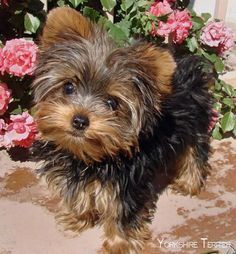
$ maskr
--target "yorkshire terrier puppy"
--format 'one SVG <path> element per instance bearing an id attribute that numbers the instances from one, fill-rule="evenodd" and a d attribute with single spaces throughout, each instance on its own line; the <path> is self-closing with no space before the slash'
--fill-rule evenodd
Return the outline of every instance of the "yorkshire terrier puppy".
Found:
<path id="1" fill-rule="evenodd" d="M 62 209 L 56 219 L 68 229 L 77 233 L 96 225 L 104 226 L 105 240 L 103 247 L 104 254 L 127 254 L 140 253 L 143 246 L 150 237 L 149 226 L 154 214 L 158 195 L 168 186 L 181 193 L 193 195 L 198 193 L 210 170 L 208 163 L 209 148 L 209 137 L 208 128 L 211 118 L 211 96 L 208 90 L 210 77 L 204 70 L 204 65 L 200 57 L 190 56 L 175 59 L 168 50 L 156 47 L 148 42 L 138 42 L 123 48 L 117 48 L 104 29 L 93 23 L 73 9 L 63 7 L 52 10 L 49 14 L 43 31 L 35 80 L 33 84 L 34 96 L 36 104 L 36 117 L 41 139 L 35 143 L 32 150 L 36 160 L 43 161 L 43 166 L 38 171 L 41 175 L 45 176 L 49 185 L 62 198 Z"/>

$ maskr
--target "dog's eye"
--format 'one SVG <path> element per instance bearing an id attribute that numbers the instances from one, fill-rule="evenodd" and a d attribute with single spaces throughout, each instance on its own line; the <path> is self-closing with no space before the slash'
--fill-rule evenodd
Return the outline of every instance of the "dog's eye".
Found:
<path id="1" fill-rule="evenodd" d="M 108 97 L 110 98 L 107 98 L 106 102 L 108 106 L 111 110 L 116 110 L 118 106 L 118 104 L 117 100 L 113 97 Z"/>
<path id="2" fill-rule="evenodd" d="M 69 95 L 73 94 L 75 91 L 75 87 L 73 83 L 69 82 L 68 82 L 64 84 L 64 94 Z"/>

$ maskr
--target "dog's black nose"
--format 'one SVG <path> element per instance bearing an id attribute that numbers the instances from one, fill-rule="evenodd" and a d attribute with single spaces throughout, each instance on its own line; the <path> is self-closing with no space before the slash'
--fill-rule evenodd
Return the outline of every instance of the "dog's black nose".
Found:
<path id="1" fill-rule="evenodd" d="M 84 130 L 85 128 L 89 126 L 89 119 L 85 116 L 76 115 L 76 117 L 75 115 L 72 121 L 72 126 L 78 130 Z"/>

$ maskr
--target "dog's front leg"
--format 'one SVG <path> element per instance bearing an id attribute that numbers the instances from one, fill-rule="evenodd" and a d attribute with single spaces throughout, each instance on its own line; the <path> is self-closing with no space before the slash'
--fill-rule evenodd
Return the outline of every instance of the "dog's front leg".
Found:
<path id="1" fill-rule="evenodd" d="M 129 225 L 125 226 L 122 226 L 119 221 L 115 220 L 104 223 L 104 228 L 106 240 L 104 241 L 103 248 L 103 254 L 140 254 L 142 250 L 145 243 L 149 240 L 150 240 L 151 235 L 149 230 L 149 226 L 147 222 L 143 222 L 143 224 L 142 225 L 138 227 L 134 227 Z"/>
<path id="2" fill-rule="evenodd" d="M 70 211 L 60 212 L 56 217 L 57 221 L 60 226 L 62 226 L 65 231 L 71 231 L 78 234 L 87 229 L 92 227 L 96 225 L 96 224 L 99 220 L 99 215 L 97 210 L 93 209 L 94 210 L 89 210 L 81 214 L 79 214 L 74 211 Z"/>

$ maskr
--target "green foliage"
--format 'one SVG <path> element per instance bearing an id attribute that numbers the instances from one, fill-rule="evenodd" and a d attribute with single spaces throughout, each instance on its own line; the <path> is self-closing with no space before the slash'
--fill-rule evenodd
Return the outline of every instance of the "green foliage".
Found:
<path id="1" fill-rule="evenodd" d="M 221 140 L 223 137 L 220 130 L 221 128 L 220 129 L 220 125 L 221 124 L 217 123 L 213 131 L 212 132 L 212 136 L 214 139 Z"/>
<path id="2" fill-rule="evenodd" d="M 69 0 L 69 1 L 75 9 L 76 8 L 78 8 L 76 7 L 84 1 L 82 0 Z"/>
<path id="3" fill-rule="evenodd" d="M 232 112 L 229 112 L 225 113 L 220 122 L 222 130 L 225 133 L 231 131 L 234 129 L 236 122 L 236 117 Z"/>
<path id="4" fill-rule="evenodd" d="M 105 10 L 110 11 L 114 10 L 113 9 L 116 5 L 116 0 L 100 0 L 102 5 L 103 6 Z"/>
<path id="5" fill-rule="evenodd" d="M 39 28 L 40 24 L 40 20 L 36 17 L 29 13 L 26 13 L 24 17 L 24 21 L 25 33 L 32 34 L 32 33 L 36 33 L 38 28 Z"/>
<path id="6" fill-rule="evenodd" d="M 188 38 L 187 37 L 186 43 L 187 41 L 187 46 L 189 49 L 189 51 L 193 53 L 196 52 L 199 47 L 198 41 L 197 41 L 196 37 L 192 36 L 194 37 Z"/>
<path id="7" fill-rule="evenodd" d="M 217 125 L 215 127 L 213 131 L 213 137 L 219 139 L 221 139 L 225 133 L 232 133 L 232 135 L 236 137 L 236 114 L 235 116 L 236 108 L 236 90 L 230 85 L 219 79 L 215 81 L 215 84 L 213 90 L 213 95 L 215 99 L 215 102 L 214 107 L 219 113 L 219 121 Z"/>
<path id="8" fill-rule="evenodd" d="M 211 18 L 211 14 L 207 13 L 202 13 L 201 16 L 203 18 L 204 22 L 206 22 Z"/>

